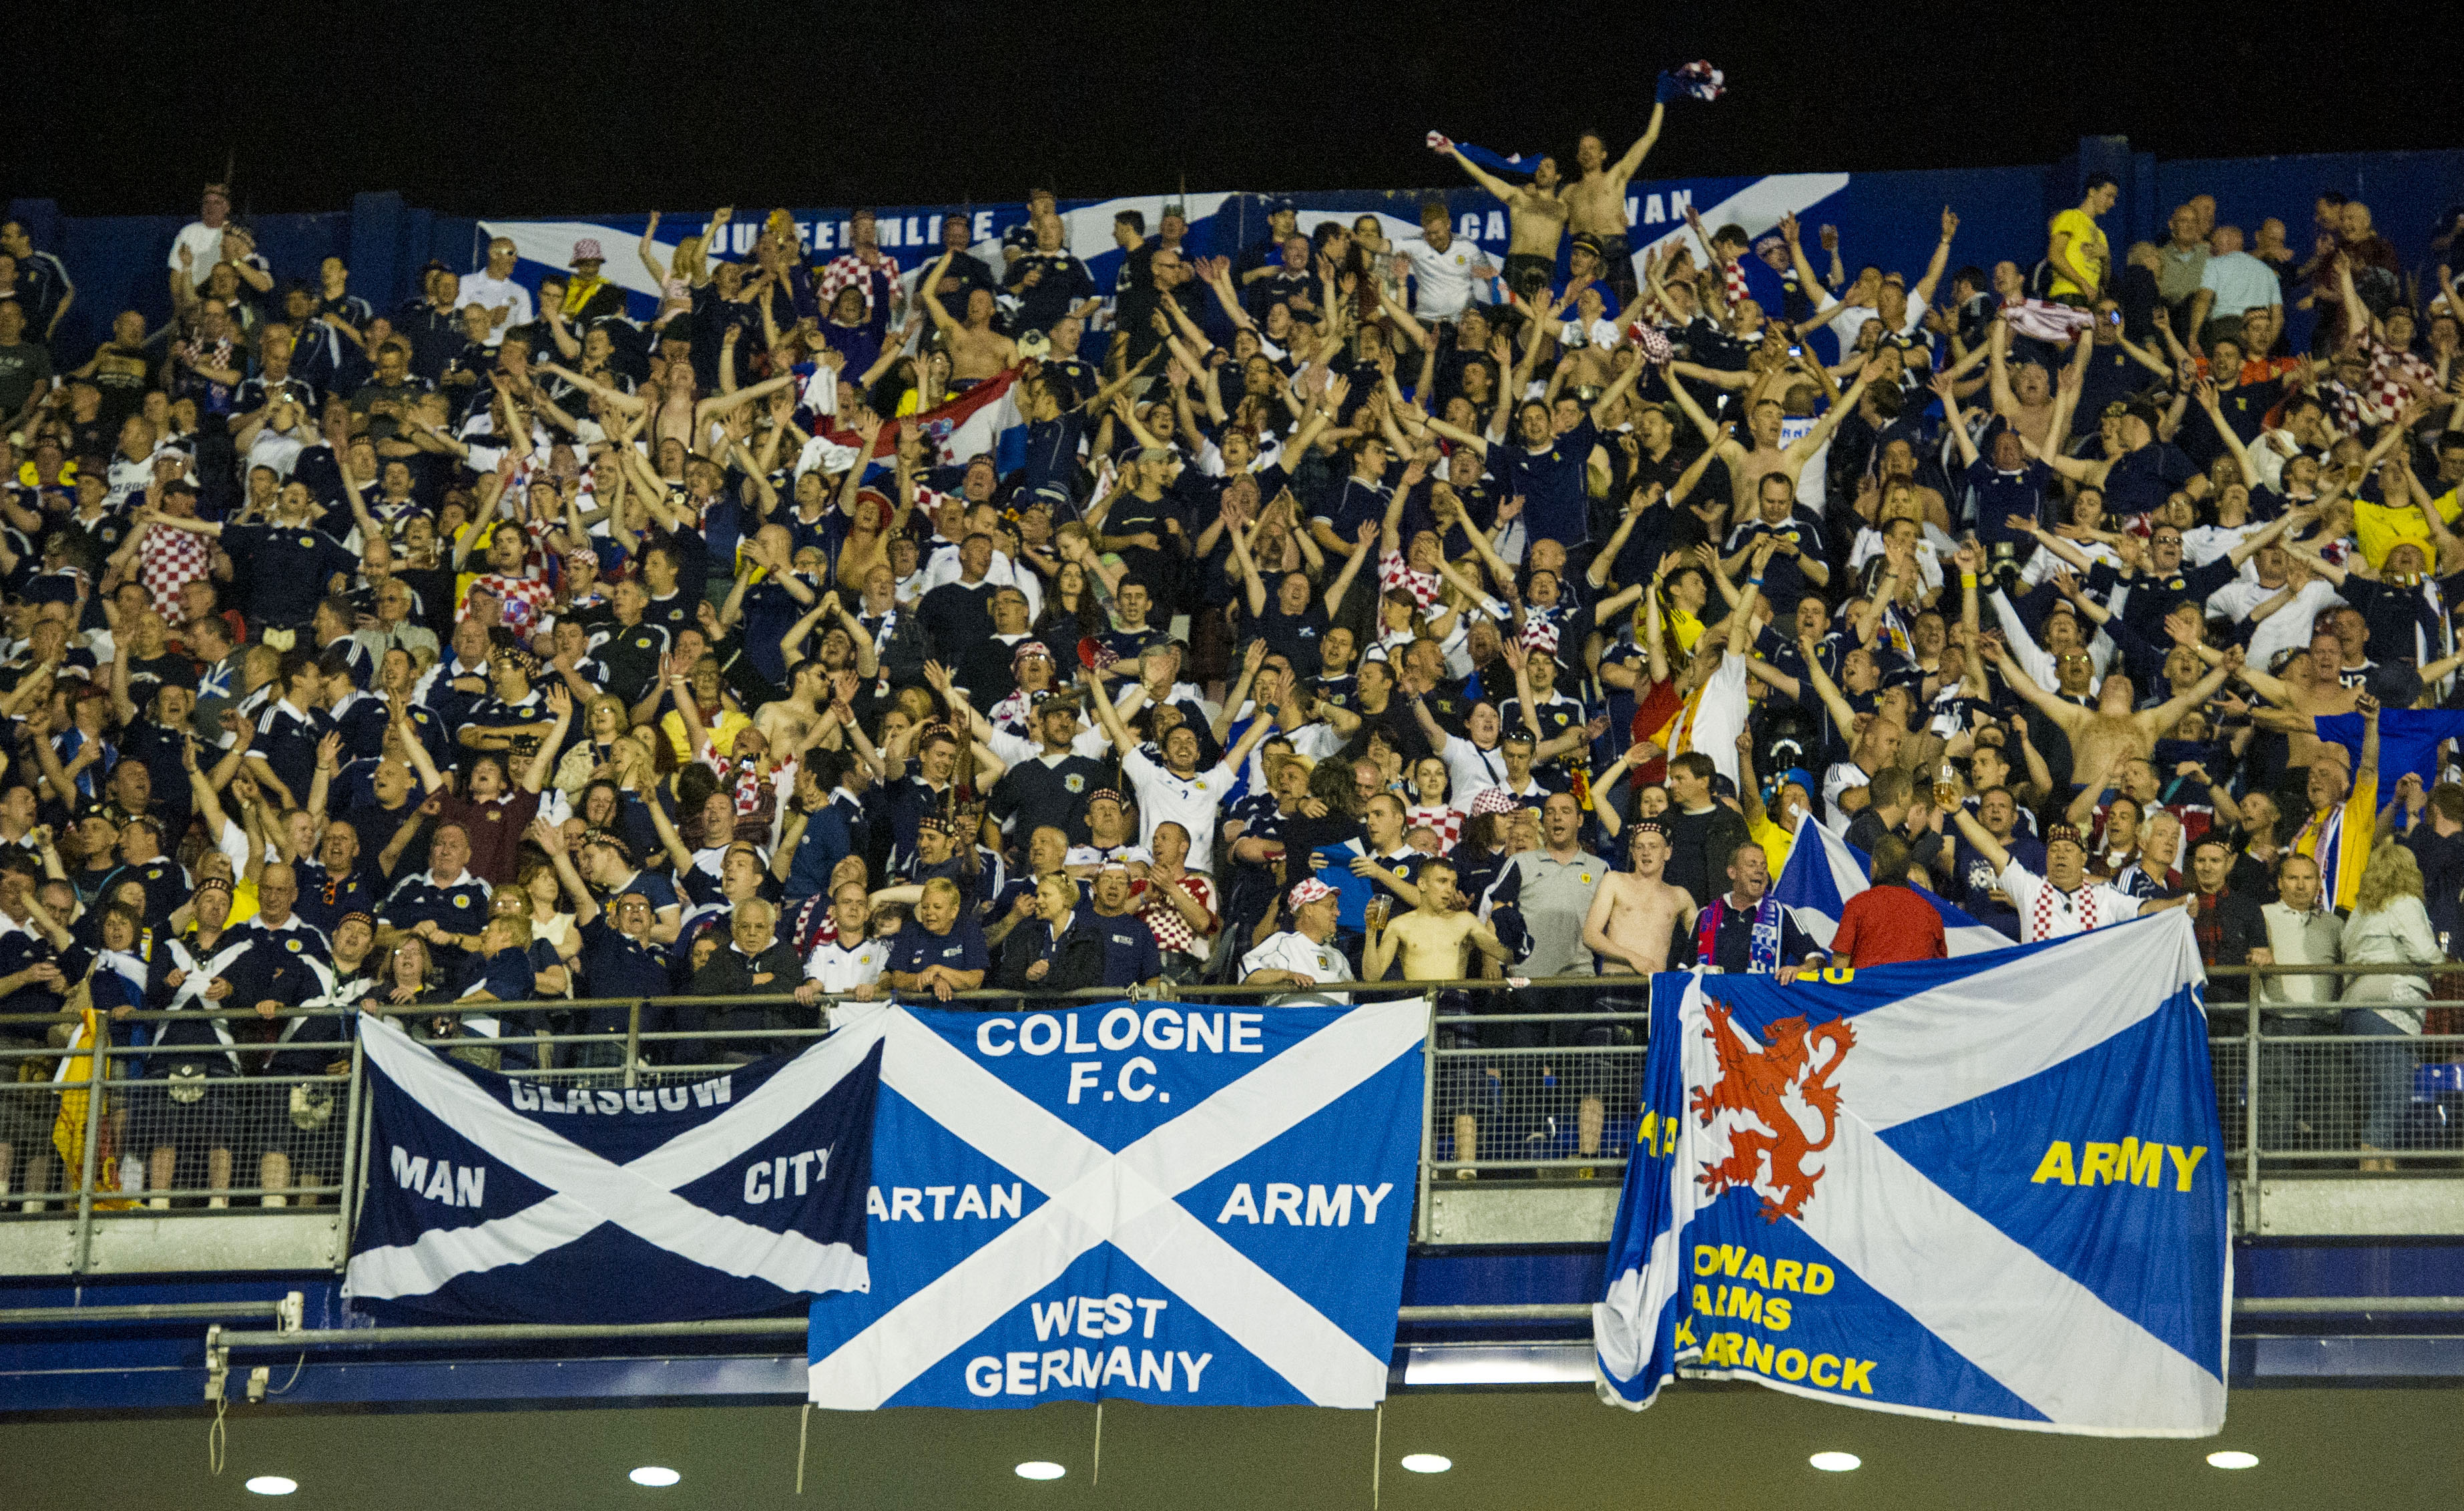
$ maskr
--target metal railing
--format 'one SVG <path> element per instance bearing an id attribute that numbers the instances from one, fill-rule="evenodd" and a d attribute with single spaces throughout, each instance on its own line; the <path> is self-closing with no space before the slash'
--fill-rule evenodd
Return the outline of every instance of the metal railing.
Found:
<path id="1" fill-rule="evenodd" d="M 119 1042 L 102 1056 L 68 1055 L 59 1047 L 0 1049 L 0 1223 L 73 1220 L 72 1271 L 91 1269 L 96 1232 L 115 1221 L 339 1208 L 338 1265 L 366 1173 L 367 1122 L 360 1048 L 353 1042 L 146 1047 L 154 1024 L 264 1020 L 253 1009 L 130 1013 L 113 1023 Z M 2230 1166 L 2254 1204 L 2262 1172 L 2464 1176 L 2464 1032 L 2404 1033 L 2382 1013 L 2416 1014 L 2431 1027 L 2464 1029 L 2464 996 L 2365 1002 L 2373 978 L 2407 975 L 2402 967 L 2218 967 L 2209 993 L 2266 999 L 2209 1003 L 2211 1057 Z M 1350 986 L 1351 997 L 1428 993 L 1432 1001 L 1415 1235 L 1425 1241 L 1438 1183 L 1519 1181 L 1564 1186 L 1618 1182 L 1639 1128 L 1638 1101 L 1647 1046 L 1647 990 L 1636 977 L 1571 977 Z M 496 1033 L 481 1036 L 451 1002 L 390 1010 L 439 1051 L 530 1081 L 611 1091 L 677 1084 L 825 1036 L 833 997 L 807 1004 L 776 997 L 605 999 L 485 1005 Z M 1104 990 L 958 993 L 950 1005 L 983 1010 L 1052 1010 L 1126 995 Z M 1176 984 L 1143 994 L 1156 1000 L 1242 1002 L 1293 997 L 1295 988 Z M 760 1028 L 657 1029 L 675 1008 L 720 1008 L 763 1018 Z M 245 1075 L 249 1056 L 275 1047 L 293 1059 L 329 1054 L 324 1074 Z M 64 1019 L 0 1016 L 0 1043 L 41 1033 Z M 2324 977 L 2323 1002 L 2296 1001 L 2302 982 Z M 621 1015 L 623 1030 L 580 1031 Z"/>

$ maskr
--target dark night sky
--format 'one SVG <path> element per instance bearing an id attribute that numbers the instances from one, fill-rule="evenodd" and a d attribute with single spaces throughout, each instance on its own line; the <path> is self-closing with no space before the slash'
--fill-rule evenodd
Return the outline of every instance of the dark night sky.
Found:
<path id="1" fill-rule="evenodd" d="M 0 194 L 54 196 L 72 214 L 185 211 L 231 152 L 243 212 L 343 209 L 353 189 L 394 189 L 439 211 L 539 214 L 737 203 L 810 206 L 1015 200 L 1045 180 L 1069 198 L 1191 189 L 1401 188 L 1453 180 L 1420 144 L 1429 126 L 1503 149 L 1568 150 L 1576 130 L 1595 122 L 1620 146 L 1645 122 L 1656 71 L 1702 56 L 1728 71 L 1729 98 L 1678 111 L 1645 176 L 2028 164 L 2057 159 L 2084 133 L 2118 133 L 2167 158 L 2458 145 L 2455 54 L 2420 9 L 2246 7 L 2224 18 L 2164 4 L 1910 8 L 1901 22 L 1885 7 L 1423 5 L 988 6 L 951 0 L 816 5 L 360 4 L 175 6 L 105 2 L 21 12 L 0 47 L 11 76 L 40 82 L 11 100 L 0 140 Z M 2044 19 L 2085 21 L 2048 38 Z"/>

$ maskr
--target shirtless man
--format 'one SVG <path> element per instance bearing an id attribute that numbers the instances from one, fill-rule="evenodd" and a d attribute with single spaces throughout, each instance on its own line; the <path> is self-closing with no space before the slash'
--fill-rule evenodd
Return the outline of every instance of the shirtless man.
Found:
<path id="1" fill-rule="evenodd" d="M 2315 719 L 2355 713 L 2364 688 L 2343 686 L 2340 679 L 2343 653 L 2339 637 L 2322 623 L 2313 633 L 2308 653 L 2288 662 L 2281 679 L 2254 667 L 2243 666 L 2240 678 L 2272 706 L 2252 710 L 2258 727 L 2283 733 L 2287 738 L 2286 766 L 2310 767 L 2319 759 L 2322 743 L 2316 733 Z"/>
<path id="2" fill-rule="evenodd" d="M 1558 191 L 1568 209 L 1571 233 L 1597 237 L 1607 280 L 1623 301 L 1632 299 L 1636 286 L 1625 208 L 1625 188 L 1656 142 L 1663 121 L 1665 105 L 1657 101 L 1645 131 L 1614 164 L 1608 160 L 1604 140 L 1595 132 L 1586 132 L 1578 139 L 1576 160 L 1581 174 Z"/>
<path id="3" fill-rule="evenodd" d="M 1748 427 L 1754 445 L 1749 449 L 1704 411 L 1682 381 L 1670 381 L 1667 385 L 1680 406 L 1728 471 L 1735 509 L 1732 518 L 1741 521 L 1753 515 L 1761 478 L 1778 472 L 1795 487 L 1805 464 L 1821 452 L 1837 427 L 1857 407 L 1872 378 L 1861 372 L 1855 383 L 1839 397 L 1804 436 L 1784 446 L 1779 443 L 1785 411 L 1777 400 L 1765 399 L 1753 405 L 1748 415 Z"/>
<path id="4" fill-rule="evenodd" d="M 1632 823 L 1628 832 L 1634 869 L 1631 873 L 1611 872 L 1604 878 L 1583 923 L 1582 940 L 1603 961 L 1603 975 L 1639 975 L 1646 979 L 1639 995 L 1647 1002 L 1649 975 L 1667 968 L 1672 944 L 1693 928 L 1698 909 L 1688 892 L 1662 879 L 1671 850 L 1668 828 L 1653 818 Z M 1597 1150 L 1604 1120 L 1603 1083 L 1617 1067 L 1601 1063 L 1577 1068 L 1577 1078 L 1586 1087 L 1578 1108 L 1578 1153 L 1587 1156 Z M 1585 1056 L 1604 1063 L 1608 1056 Z"/>
<path id="5" fill-rule="evenodd" d="M 2008 361 L 2009 324 L 1998 319 L 1992 322 L 1988 340 L 1990 390 L 1992 411 L 2040 451 L 2058 448 L 2059 443 L 2053 438 L 2058 400 L 2052 375 L 2042 363 L 2031 361 L 2020 364 L 2014 375 Z"/>
<path id="6" fill-rule="evenodd" d="M 1680 930 L 1691 928 L 1697 909 L 1688 893 L 1661 878 L 1671 852 L 1667 829 L 1656 820 L 1643 819 L 1632 826 L 1630 842 L 1634 872 L 1611 872 L 1605 878 L 1584 922 L 1584 943 L 1605 962 L 1605 974 L 1650 974 L 1666 968 L 1671 939 Z"/>
<path id="7" fill-rule="evenodd" d="M 954 383 L 971 384 L 985 381 L 1019 364 L 1015 344 L 992 327 L 997 301 L 988 290 L 978 288 L 968 292 L 964 322 L 951 317 L 935 291 L 957 253 L 947 249 L 917 286 L 933 321 L 949 344 Z"/>
<path id="8" fill-rule="evenodd" d="M 1508 208 L 1510 235 L 1505 275 L 1509 287 L 1527 300 L 1545 293 L 1554 279 L 1558 250 L 1566 229 L 1570 206 L 1558 196 L 1562 178 L 1554 158 L 1543 156 L 1534 167 L 1530 185 L 1512 185 L 1476 166 L 1448 140 L 1440 135 L 1432 142 L 1432 149 L 1451 158 L 1473 179 Z"/>
<path id="9" fill-rule="evenodd" d="M 1399 950 L 1406 981 L 1460 980 L 1465 976 L 1466 945 L 1502 965 L 1510 963 L 1511 954 L 1485 923 L 1464 908 L 1452 863 L 1441 858 L 1428 861 L 1420 871 L 1419 906 L 1397 918 L 1382 929 L 1373 923 L 1367 932 L 1364 956 L 1369 980 L 1380 979 Z"/>
<path id="10" fill-rule="evenodd" d="M 789 673 L 791 690 L 786 697 L 761 704 L 754 717 L 754 727 L 760 730 L 772 748 L 802 749 L 817 738 L 827 709 L 832 706 L 835 691 L 829 672 L 818 660 L 806 659 L 796 662 Z"/>
<path id="11" fill-rule="evenodd" d="M 1469 949 L 1504 967 L 1511 963 L 1512 954 L 1488 926 L 1464 907 L 1453 864 L 1442 858 L 1432 858 L 1422 867 L 1419 882 L 1419 905 L 1381 929 L 1373 924 L 1366 934 L 1364 961 L 1366 979 L 1381 979 L 1399 948 L 1405 981 L 1464 980 L 1469 974 Z M 1478 1119 L 1471 1110 L 1457 1110 L 1454 1121 L 1454 1160 L 1465 1164 L 1478 1160 Z"/>
<path id="12" fill-rule="evenodd" d="M 2205 677 L 2158 706 L 2133 713 L 2134 690 L 2128 678 L 2117 672 L 2107 676 L 2099 688 L 2096 707 L 2084 708 L 2045 690 L 2002 650 L 1996 649 L 1996 659 L 2006 682 L 2062 730 L 2072 746 L 2075 771 L 2117 770 L 2129 757 L 2152 758 L 2155 742 L 2168 735 L 2185 714 L 2208 701 L 2242 665 L 2242 650 L 2236 646 L 2223 653 Z"/>

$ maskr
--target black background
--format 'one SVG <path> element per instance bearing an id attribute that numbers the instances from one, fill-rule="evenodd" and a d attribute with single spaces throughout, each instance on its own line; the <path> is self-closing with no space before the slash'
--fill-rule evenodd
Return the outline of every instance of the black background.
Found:
<path id="1" fill-rule="evenodd" d="M 1040 183 L 1070 198 L 1192 189 L 1407 188 L 1457 179 L 1421 145 L 1429 127 L 1503 150 L 1570 151 L 1574 133 L 1595 123 L 1619 151 L 1645 123 L 1657 71 L 1703 56 L 1727 71 L 1732 93 L 1715 105 L 1678 105 L 1644 176 L 2017 165 L 2057 160 L 2085 133 L 2113 133 L 2166 158 L 2453 146 L 2464 58 L 2445 7 L 2245 7 L 2231 12 L 2167 5 L 1844 6 L 1250 5 L 711 4 L 498 4 L 162 5 L 35 0 L 6 21 L 0 194 L 55 198 L 73 214 L 186 212 L 230 161 L 241 213 L 342 209 L 353 190 L 392 189 L 441 212 L 539 214 L 679 207 L 1016 201 Z"/>

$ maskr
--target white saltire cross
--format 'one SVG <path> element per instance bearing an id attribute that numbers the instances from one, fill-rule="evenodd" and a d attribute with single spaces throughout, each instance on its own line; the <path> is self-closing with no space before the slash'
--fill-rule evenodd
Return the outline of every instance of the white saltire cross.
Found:
<path id="1" fill-rule="evenodd" d="M 385 1019 L 363 1015 L 360 1033 L 367 1059 L 429 1112 L 505 1167 L 555 1193 L 521 1211 L 469 1227 L 429 1231 L 411 1243 L 366 1251 L 350 1258 L 344 1292 L 355 1299 L 384 1300 L 430 1294 L 457 1277 L 524 1263 L 610 1222 L 683 1258 L 729 1275 L 759 1278 L 793 1294 L 865 1287 L 867 1259 L 847 1244 L 824 1244 L 797 1232 L 776 1232 L 698 1207 L 674 1192 L 741 1156 L 784 1127 L 864 1060 L 871 1036 L 837 1034 L 801 1055 L 721 1114 L 621 1166 L 579 1146 L 551 1128 L 512 1110 Z"/>
<path id="2" fill-rule="evenodd" d="M 1028 1182 L 1048 1198 L 1042 1206 L 900 1302 L 810 1367 L 810 1399 L 826 1409 L 869 1410 L 883 1407 L 915 1379 L 1058 1278 L 1085 1253 L 1109 1242 L 1317 1406 L 1366 1408 L 1383 1399 L 1389 1361 L 1374 1354 L 1176 1200 L 1180 1194 L 1249 1155 L 1359 1086 L 1421 1041 L 1428 1012 L 1424 998 L 1359 1007 L 1114 1153 L 1037 1103 L 902 1009 L 887 1008 L 846 1032 L 877 1032 L 886 1041 L 882 1081 L 948 1131 Z"/>

